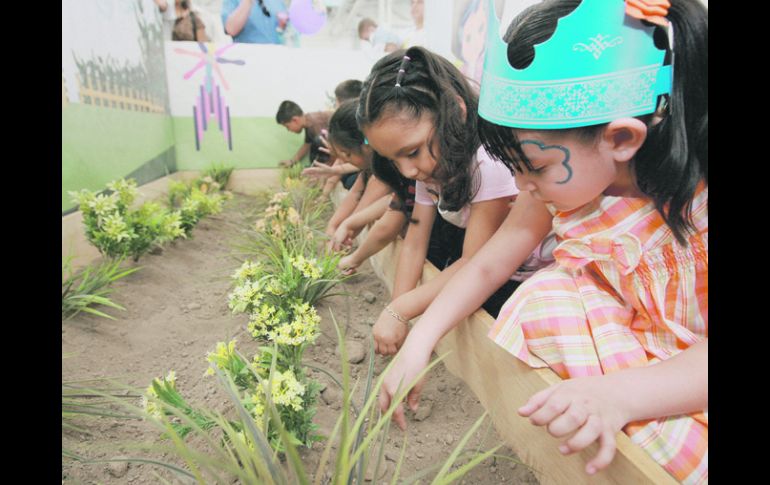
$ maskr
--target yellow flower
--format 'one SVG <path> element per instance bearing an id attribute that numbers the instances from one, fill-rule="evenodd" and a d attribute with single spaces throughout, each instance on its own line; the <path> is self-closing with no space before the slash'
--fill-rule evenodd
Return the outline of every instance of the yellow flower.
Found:
<path id="1" fill-rule="evenodd" d="M 232 278 L 239 282 L 241 282 L 259 277 L 261 270 L 261 266 L 258 261 L 256 263 L 246 260 L 242 265 L 232 276 Z"/>
<path id="2" fill-rule="evenodd" d="M 280 204 L 289 194 L 288 192 L 284 191 L 280 192 L 276 192 L 273 196 L 270 201 L 270 205 Z"/>
<path id="3" fill-rule="evenodd" d="M 292 264 L 296 269 L 300 270 L 304 277 L 314 279 L 320 279 L 322 275 L 320 269 L 317 267 L 315 258 L 308 260 L 302 255 L 298 255 L 300 256 L 292 257 L 290 260 Z"/>
<path id="4" fill-rule="evenodd" d="M 235 353 L 235 349 L 236 339 L 232 339 L 229 343 L 219 342 L 216 344 L 216 348 L 214 352 L 208 352 L 206 357 L 207 361 L 215 365 L 222 370 L 226 370 L 233 359 L 237 357 Z M 209 375 L 214 375 L 214 371 L 211 367 L 205 372 Z"/>
<path id="5" fill-rule="evenodd" d="M 320 318 L 315 308 L 304 302 L 292 305 L 293 315 L 292 321 L 277 328 L 273 337 L 276 342 L 281 345 L 286 345 L 297 346 L 307 342 L 313 342 L 317 337 L 319 333 Z"/>
<path id="6" fill-rule="evenodd" d="M 298 212 L 293 208 L 295 207 L 289 207 L 287 213 L 287 219 L 289 223 L 296 226 L 301 224 L 301 219 Z"/>
<path id="7" fill-rule="evenodd" d="M 305 392 L 305 387 L 296 378 L 295 374 L 290 368 L 283 372 L 275 370 L 270 384 L 272 401 L 275 405 L 287 406 L 292 408 L 297 411 L 302 410 L 302 406 L 303 402 L 302 398 Z M 257 393 L 254 397 L 256 406 L 256 401 L 264 402 L 262 396 L 264 396 L 265 390 L 261 382 L 257 387 Z M 260 417 L 264 411 L 264 404 L 259 415 Z"/>

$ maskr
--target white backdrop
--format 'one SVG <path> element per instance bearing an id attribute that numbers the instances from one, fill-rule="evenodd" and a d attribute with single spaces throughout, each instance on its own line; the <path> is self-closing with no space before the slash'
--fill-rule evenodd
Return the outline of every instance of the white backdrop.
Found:
<path id="1" fill-rule="evenodd" d="M 299 49 L 278 45 L 252 44 L 237 43 L 221 54 L 221 58 L 232 61 L 244 61 L 243 65 L 217 62 L 218 66 L 229 88 L 225 89 L 221 79 L 213 69 L 215 81 L 230 108 L 230 116 L 235 117 L 274 117 L 280 102 L 288 98 L 300 105 L 305 112 L 330 108 L 327 95 L 333 96 L 334 88 L 342 81 L 349 79 L 363 80 L 369 72 L 373 63 L 365 58 L 361 50 Z M 172 116 L 192 116 L 191 110 L 206 74 L 206 67 L 201 67 L 186 80 L 182 78 L 201 61 L 201 49 L 196 42 L 165 42 L 166 69 Z M 229 44 L 206 44 L 207 49 L 217 51 Z M 178 52 L 178 48 L 199 56 Z"/>

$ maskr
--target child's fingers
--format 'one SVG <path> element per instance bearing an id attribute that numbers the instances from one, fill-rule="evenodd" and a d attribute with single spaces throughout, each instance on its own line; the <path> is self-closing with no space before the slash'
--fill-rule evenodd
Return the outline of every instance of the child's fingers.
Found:
<path id="1" fill-rule="evenodd" d="M 385 386 L 382 386 L 381 390 L 378 397 L 379 406 L 382 413 L 386 413 L 390 405 L 391 397 L 388 391 Z"/>
<path id="2" fill-rule="evenodd" d="M 612 431 L 606 430 L 600 435 L 600 447 L 597 454 L 586 466 L 586 472 L 589 474 L 593 474 L 609 465 L 613 459 L 616 451 L 616 444 L 615 435 Z"/>
<path id="3" fill-rule="evenodd" d="M 570 401 L 558 395 L 551 395 L 536 411 L 532 412 L 529 418 L 532 423 L 538 426 L 546 425 L 564 413 L 569 406 Z"/>
<path id="4" fill-rule="evenodd" d="M 527 403 L 519 408 L 518 412 L 521 416 L 526 417 L 530 416 L 534 412 L 540 408 L 547 400 L 554 391 L 556 386 L 551 386 L 531 396 Z"/>
<path id="5" fill-rule="evenodd" d="M 416 412 L 419 406 L 419 402 L 422 389 L 427 379 L 423 378 L 416 384 L 408 394 L 407 401 L 411 409 Z"/>
<path id="6" fill-rule="evenodd" d="M 590 415 L 583 426 L 569 439 L 562 445 L 559 448 L 562 453 L 569 454 L 579 451 L 587 447 L 599 438 L 602 432 L 601 420 L 595 415 Z"/>
<path id="7" fill-rule="evenodd" d="M 402 431 L 406 431 L 406 421 L 403 407 L 403 403 L 399 403 L 395 410 L 393 414 L 393 419 Z"/>
<path id="8" fill-rule="evenodd" d="M 584 406 L 577 406 L 573 403 L 568 407 L 566 411 L 548 424 L 547 428 L 549 433 L 555 437 L 562 437 L 574 432 L 584 425 L 588 418 L 588 413 Z"/>

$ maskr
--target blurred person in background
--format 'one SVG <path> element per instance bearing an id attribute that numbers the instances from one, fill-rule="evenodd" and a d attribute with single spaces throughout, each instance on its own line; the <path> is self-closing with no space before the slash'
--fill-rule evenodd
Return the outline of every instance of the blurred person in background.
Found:
<path id="1" fill-rule="evenodd" d="M 404 40 L 401 46 L 403 48 L 407 48 L 416 45 L 421 46 L 425 46 L 424 15 L 424 0 L 411 0 L 410 13 L 414 23 L 414 28 L 407 31 L 404 35 Z"/>
<path id="2" fill-rule="evenodd" d="M 285 29 L 288 18 L 286 6 L 282 0 L 222 0 L 221 16 L 225 33 L 233 37 L 233 42 L 272 44 L 284 44 L 282 34 Z"/>

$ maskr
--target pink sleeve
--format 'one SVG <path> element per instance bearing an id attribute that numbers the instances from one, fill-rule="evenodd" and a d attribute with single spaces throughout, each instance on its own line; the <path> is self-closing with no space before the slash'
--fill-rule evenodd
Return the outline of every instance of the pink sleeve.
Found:
<path id="1" fill-rule="evenodd" d="M 415 203 L 423 205 L 427 205 L 434 206 L 435 204 L 434 200 L 431 197 L 427 190 L 425 183 L 420 181 L 415 181 Z"/>
<path id="2" fill-rule="evenodd" d="M 491 158 L 487 153 L 482 146 L 478 150 L 476 155 L 479 165 L 479 172 L 476 173 L 482 178 L 479 189 L 471 203 L 479 202 L 503 197 L 517 195 L 519 191 L 515 184 L 514 178 L 509 169 L 502 163 Z"/>

